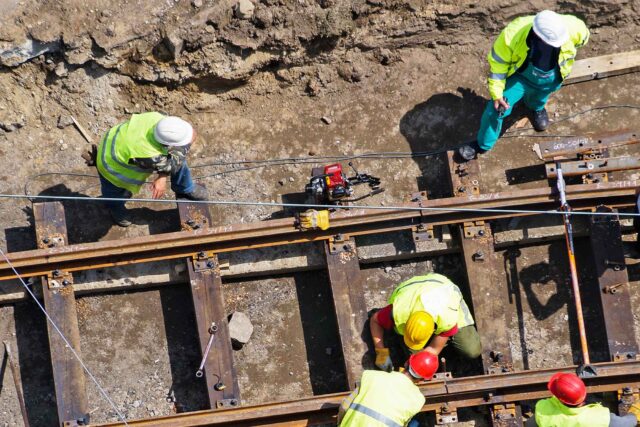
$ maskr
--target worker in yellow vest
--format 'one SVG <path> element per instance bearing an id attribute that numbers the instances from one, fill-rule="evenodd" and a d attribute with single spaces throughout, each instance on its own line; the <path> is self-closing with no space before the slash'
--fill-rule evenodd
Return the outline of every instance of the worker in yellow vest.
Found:
<path id="1" fill-rule="evenodd" d="M 530 418 L 526 423 L 526 427 L 633 427 L 637 425 L 640 412 L 640 405 L 636 402 L 630 409 L 630 413 L 622 417 L 610 412 L 608 408 L 604 407 L 599 403 L 585 404 L 586 394 L 586 388 L 584 382 L 576 375 L 572 373 L 557 373 L 551 377 L 547 387 L 553 396 L 549 398 L 538 401 L 535 407 L 535 417 Z"/>
<path id="2" fill-rule="evenodd" d="M 383 372 L 372 370 L 365 370 L 361 378 L 360 384 L 341 404 L 338 416 L 338 426 L 343 427 L 402 427 L 407 425 L 412 426 L 410 421 L 421 409 L 425 403 L 425 398 L 416 383 L 420 381 L 431 380 L 438 368 L 438 357 L 432 353 L 422 352 L 410 357 L 406 364 L 403 372 Z"/>
<path id="3" fill-rule="evenodd" d="M 475 358 L 481 355 L 480 339 L 474 325 L 474 321 L 458 287 L 445 276 L 435 273 L 430 273 L 424 276 L 417 276 L 399 284 L 389 298 L 389 305 L 377 311 L 370 319 L 370 328 L 376 354 L 375 365 L 382 370 L 389 371 L 393 369 L 389 349 L 384 342 L 384 331 L 393 329 L 401 336 L 408 350 L 414 353 L 424 350 L 438 355 L 450 339 L 454 348 L 468 358 Z"/>
<path id="4" fill-rule="evenodd" d="M 191 124 L 177 117 L 165 116 L 155 111 L 141 114 L 135 114 L 126 122 L 116 125 L 107 132 L 97 149 L 95 163 L 99 173 L 103 198 L 128 198 L 137 193 L 150 175 L 157 174 L 152 183 L 152 195 L 156 200 L 165 194 L 168 176 L 170 177 L 171 189 L 176 193 L 176 197 L 194 200 L 205 200 L 209 197 L 205 188 L 194 183 L 185 158 L 197 135 Z M 123 227 L 131 225 L 124 201 L 106 201 L 106 205 L 114 222 Z"/>
<path id="5" fill-rule="evenodd" d="M 549 119 L 545 106 L 551 94 L 559 89 L 571 71 L 578 49 L 587 43 L 590 34 L 584 22 L 575 16 L 558 14 L 549 10 L 544 10 L 535 15 L 525 16 L 517 18 L 507 25 L 497 38 L 487 58 L 491 69 L 488 78 L 488 88 L 491 99 L 487 104 L 482 116 L 477 138 L 473 143 L 464 146 L 459 149 L 459 156 L 466 161 L 489 150 L 494 146 L 500 135 L 504 118 L 510 115 L 514 106 L 522 100 L 531 111 L 530 119 L 535 131 L 545 131 L 549 124 Z"/>

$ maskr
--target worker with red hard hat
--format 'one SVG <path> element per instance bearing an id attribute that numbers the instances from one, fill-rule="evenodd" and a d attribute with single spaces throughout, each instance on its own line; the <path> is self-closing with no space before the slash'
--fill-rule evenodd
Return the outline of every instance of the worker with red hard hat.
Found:
<path id="1" fill-rule="evenodd" d="M 361 378 L 360 384 L 341 404 L 338 416 L 338 427 L 376 427 L 413 425 L 411 419 L 419 412 L 425 403 L 425 398 L 416 383 L 422 381 L 431 380 L 438 368 L 438 356 L 428 352 L 421 352 L 410 357 L 406 363 L 404 371 L 385 372 L 374 370 L 365 370 Z"/>
<path id="2" fill-rule="evenodd" d="M 376 354 L 375 364 L 379 369 L 389 371 L 393 369 L 389 348 L 384 342 L 384 330 L 393 330 L 403 337 L 403 341 L 409 352 L 414 353 L 424 350 L 438 355 L 448 342 L 452 342 L 454 348 L 464 356 L 472 359 L 480 356 L 482 350 L 479 335 L 474 325 L 474 321 L 459 288 L 445 276 L 435 273 L 430 273 L 423 276 L 416 276 L 401 283 L 395 288 L 389 299 L 389 304 L 372 315 L 370 321 L 370 329 Z"/>
<path id="3" fill-rule="evenodd" d="M 554 396 L 538 401 L 535 407 L 535 418 L 528 419 L 526 427 L 633 427 L 637 425 L 640 412 L 640 404 L 636 402 L 631 407 L 628 414 L 622 417 L 612 413 L 599 403 L 585 404 L 587 392 L 584 382 L 576 375 L 572 373 L 555 373 L 548 382 L 547 388 Z"/>

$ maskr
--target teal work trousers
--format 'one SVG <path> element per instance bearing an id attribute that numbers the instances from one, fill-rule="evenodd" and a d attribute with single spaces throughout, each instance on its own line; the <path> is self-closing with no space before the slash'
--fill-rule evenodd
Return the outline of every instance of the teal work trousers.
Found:
<path id="1" fill-rule="evenodd" d="M 510 115 L 515 105 L 523 99 L 526 106 L 533 111 L 538 111 L 544 108 L 550 95 L 561 87 L 562 81 L 559 72 L 555 73 L 551 79 L 539 78 L 525 70 L 523 73 L 516 73 L 507 79 L 503 96 L 511 106 L 500 116 L 499 112 L 495 109 L 493 99 L 488 102 L 482 116 L 481 121 L 480 128 L 477 135 L 477 141 L 480 148 L 486 151 L 490 150 L 496 143 L 500 135 L 504 118 Z"/>

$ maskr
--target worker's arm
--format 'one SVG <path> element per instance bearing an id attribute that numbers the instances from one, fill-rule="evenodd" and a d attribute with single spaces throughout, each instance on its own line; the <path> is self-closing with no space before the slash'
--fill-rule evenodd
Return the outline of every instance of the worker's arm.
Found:
<path id="1" fill-rule="evenodd" d="M 580 48 L 587 44 L 590 36 L 590 32 L 587 27 L 585 23 L 580 19 L 574 16 L 570 15 L 565 15 L 568 25 L 567 24 L 570 39 L 576 48 Z"/>
<path id="2" fill-rule="evenodd" d="M 370 319 L 370 329 L 373 342 L 375 348 L 385 348 L 383 339 L 384 333 L 384 329 L 381 325 L 378 318 L 380 311 L 378 311 L 372 315 Z"/>
<path id="3" fill-rule="evenodd" d="M 609 427 L 635 427 L 638 422 L 636 415 L 630 413 L 624 416 L 619 416 L 611 412 L 610 416 L 610 420 Z"/>
<path id="4" fill-rule="evenodd" d="M 507 28 L 500 33 L 487 57 L 489 64 L 490 70 L 488 78 L 488 88 L 492 101 L 498 101 L 503 100 L 503 94 L 506 84 L 506 80 L 509 68 L 512 64 L 512 55 L 513 53 L 506 40 Z"/>
<path id="5" fill-rule="evenodd" d="M 447 341 L 448 341 L 449 337 L 440 335 L 437 335 L 430 339 L 428 346 L 424 349 L 436 355 L 439 355 L 446 345 Z"/>

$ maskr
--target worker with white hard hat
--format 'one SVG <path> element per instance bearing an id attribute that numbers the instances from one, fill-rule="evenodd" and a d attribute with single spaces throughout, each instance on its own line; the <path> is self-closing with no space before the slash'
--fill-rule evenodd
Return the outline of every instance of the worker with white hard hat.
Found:
<path id="1" fill-rule="evenodd" d="M 488 57 L 490 69 L 488 80 L 488 87 L 491 98 L 484 111 L 476 141 L 460 148 L 459 153 L 462 160 L 471 160 L 478 153 L 484 153 L 493 147 L 500 135 L 504 118 L 510 115 L 515 104 L 522 100 L 531 111 L 530 119 L 535 131 L 544 131 L 550 124 L 545 106 L 550 95 L 561 87 L 563 81 L 570 74 L 578 49 L 587 43 L 590 34 L 584 22 L 575 16 L 558 14 L 549 10 L 543 10 L 535 15 L 520 17 L 508 24 L 495 41 Z"/>
<path id="2" fill-rule="evenodd" d="M 126 122 L 116 125 L 108 131 L 97 148 L 95 163 L 100 175 L 102 198 L 128 198 L 137 193 L 151 174 L 158 173 L 152 183 L 152 198 L 160 198 L 165 194 L 168 176 L 170 177 L 171 189 L 176 193 L 176 197 L 194 200 L 207 200 L 208 194 L 204 187 L 193 182 L 185 157 L 196 138 L 196 133 L 191 124 L 177 117 L 163 115 L 154 111 L 141 114 L 135 114 Z M 106 205 L 114 222 L 118 225 L 126 227 L 131 224 L 124 201 L 107 201 Z"/>

